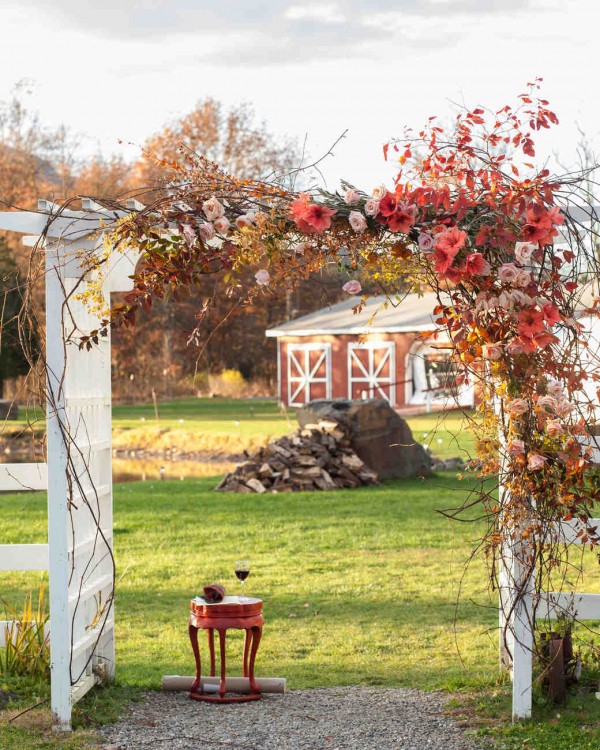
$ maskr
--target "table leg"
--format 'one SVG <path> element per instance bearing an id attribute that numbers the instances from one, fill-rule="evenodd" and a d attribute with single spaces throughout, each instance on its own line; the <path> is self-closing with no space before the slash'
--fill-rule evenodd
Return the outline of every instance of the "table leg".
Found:
<path id="1" fill-rule="evenodd" d="M 216 672 L 215 661 L 214 633 L 214 629 L 210 628 L 207 631 L 210 656 L 210 676 L 214 677 Z"/>
<path id="2" fill-rule="evenodd" d="M 252 642 L 252 628 L 245 629 L 245 637 L 243 659 L 243 677 L 248 677 L 248 660 L 251 642 Z"/>
<path id="3" fill-rule="evenodd" d="M 253 633 L 249 665 L 249 683 L 251 692 L 260 694 L 260 688 L 254 678 L 254 668 L 256 655 L 259 647 L 262 635 L 262 627 L 256 626 L 251 629 Z"/>
<path id="4" fill-rule="evenodd" d="M 220 659 L 221 673 L 220 684 L 218 694 L 222 699 L 225 696 L 226 690 L 226 653 L 225 648 L 226 634 L 226 630 L 222 630 L 218 629 L 220 645 Z"/>
<path id="5" fill-rule="evenodd" d="M 190 689 L 190 693 L 196 692 L 200 686 L 201 680 L 201 662 L 198 641 L 198 628 L 194 627 L 190 622 L 188 629 L 191 644 L 194 655 L 196 668 L 196 677 Z"/>

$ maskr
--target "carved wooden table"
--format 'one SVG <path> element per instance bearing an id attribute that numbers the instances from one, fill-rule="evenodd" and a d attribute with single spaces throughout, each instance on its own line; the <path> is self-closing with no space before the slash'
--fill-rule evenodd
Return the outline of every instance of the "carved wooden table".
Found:
<path id="1" fill-rule="evenodd" d="M 226 703 L 256 700 L 260 698 L 260 689 L 254 677 L 254 667 L 256 656 L 262 635 L 262 628 L 264 621 L 262 613 L 262 600 L 247 597 L 241 602 L 238 597 L 226 596 L 221 603 L 207 603 L 198 598 L 191 600 L 190 605 L 191 612 L 188 629 L 196 665 L 196 677 L 190 689 L 190 698 L 201 701 Z M 245 637 L 243 657 L 243 676 L 249 678 L 250 694 L 226 697 L 226 648 L 225 650 L 227 629 L 241 629 L 245 631 Z M 220 650 L 220 682 L 217 694 L 207 694 L 200 691 L 201 683 L 201 662 L 198 635 L 198 629 L 207 630 L 210 659 L 210 676 L 215 677 L 215 661 L 214 630 L 218 631 Z"/>

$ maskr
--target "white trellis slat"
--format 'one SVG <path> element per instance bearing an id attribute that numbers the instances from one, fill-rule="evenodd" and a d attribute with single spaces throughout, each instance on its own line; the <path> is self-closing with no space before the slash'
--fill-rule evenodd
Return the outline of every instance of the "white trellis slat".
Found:
<path id="1" fill-rule="evenodd" d="M 47 489 L 47 465 L 44 463 L 11 463 L 9 464 L 0 464 L 0 491 L 5 492 L 10 492 L 29 491 L 34 490 L 38 491 Z"/>
<path id="2" fill-rule="evenodd" d="M 0 545 L 0 569 L 48 568 L 50 581 L 51 659 L 51 701 L 54 725 L 58 729 L 70 729 L 72 705 L 95 684 L 97 667 L 109 678 L 114 674 L 114 610 L 112 606 L 114 571 L 112 552 L 112 486 L 110 336 L 103 338 L 90 352 L 78 349 L 79 336 L 99 327 L 100 319 L 77 296 L 86 290 L 82 277 L 81 256 L 98 251 L 103 244 L 99 233 L 107 224 L 107 219 L 120 217 L 126 213 L 109 211 L 91 200 L 83 199 L 83 211 L 63 211 L 49 201 L 39 201 L 38 212 L 0 212 L 0 229 L 24 233 L 26 245 L 37 244 L 46 254 L 46 327 L 48 464 L 6 465 L 0 468 L 0 490 L 48 489 L 48 545 Z M 111 291 L 130 291 L 139 253 L 117 252 L 110 256 L 100 281 L 107 305 Z M 137 202 L 126 207 L 132 211 L 143 207 Z"/>
<path id="3" fill-rule="evenodd" d="M 0 547 L 0 570 L 5 571 L 44 571 L 48 570 L 48 544 L 2 544 Z"/>

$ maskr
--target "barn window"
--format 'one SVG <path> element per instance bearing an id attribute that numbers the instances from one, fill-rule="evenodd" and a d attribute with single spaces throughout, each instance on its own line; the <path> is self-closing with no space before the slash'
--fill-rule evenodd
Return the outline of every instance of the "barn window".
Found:
<path id="1" fill-rule="evenodd" d="M 412 393 L 409 403 L 446 406 L 472 406 L 474 397 L 474 390 L 472 382 L 465 381 L 459 364 L 449 347 L 442 344 L 419 344 L 411 351 L 412 369 Z"/>
<path id="2" fill-rule="evenodd" d="M 348 390 L 350 399 L 382 398 L 386 400 L 392 405 L 396 404 L 395 385 L 395 347 L 394 342 L 379 342 L 375 343 L 350 343 L 348 347 Z"/>
<path id="3" fill-rule="evenodd" d="M 301 406 L 315 399 L 324 398 L 331 398 L 331 345 L 326 343 L 312 343 L 308 344 L 288 344 L 287 350 L 288 358 L 288 405 L 293 406 Z"/>

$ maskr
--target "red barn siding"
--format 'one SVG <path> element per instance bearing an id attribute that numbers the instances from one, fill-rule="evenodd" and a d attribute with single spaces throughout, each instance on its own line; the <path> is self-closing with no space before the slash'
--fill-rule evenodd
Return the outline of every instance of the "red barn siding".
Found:
<path id="1" fill-rule="evenodd" d="M 290 380 L 288 348 L 290 344 L 304 345 L 309 344 L 326 344 L 330 347 L 331 368 L 330 393 L 332 398 L 349 398 L 349 375 L 348 360 L 349 344 L 394 342 L 394 368 L 392 374 L 385 370 L 385 375 L 390 374 L 395 385 L 395 406 L 403 406 L 406 402 L 406 379 L 412 379 L 412 373 L 406 373 L 406 365 L 408 353 L 418 334 L 412 333 L 402 333 L 400 334 L 372 334 L 367 336 L 345 335 L 287 336 L 279 338 L 280 355 L 280 398 L 284 404 L 289 405 Z M 328 393 L 324 383 L 313 383 L 310 390 L 310 399 L 325 398 Z M 312 367 L 317 363 L 317 354 L 311 351 L 309 360 Z M 355 389 L 355 396 L 358 389 L 358 385 Z"/>

